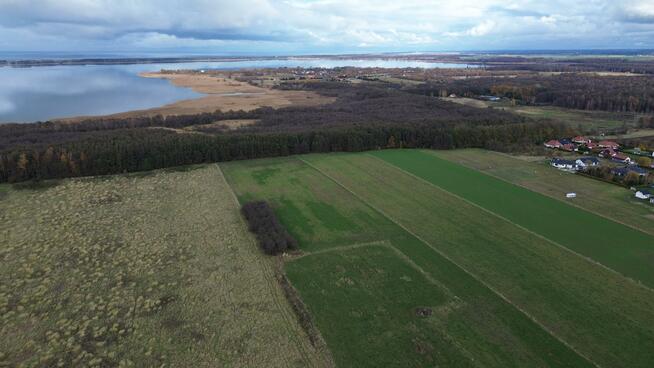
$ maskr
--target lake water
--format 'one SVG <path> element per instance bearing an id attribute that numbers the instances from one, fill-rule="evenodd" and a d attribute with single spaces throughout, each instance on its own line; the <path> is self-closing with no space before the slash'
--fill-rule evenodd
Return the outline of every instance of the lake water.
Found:
<path id="1" fill-rule="evenodd" d="M 201 95 L 189 89 L 174 86 L 166 80 L 153 78 L 140 78 L 137 73 L 165 69 L 220 69 L 224 70 L 248 68 L 301 67 L 309 68 L 314 67 L 332 68 L 345 66 L 403 68 L 407 67 L 424 68 L 465 68 L 469 65 L 461 64 L 431 63 L 418 61 L 398 60 L 349 60 L 294 58 L 290 59 L 237 61 L 231 62 L 198 62 L 174 64 L 153 64 L 94 66 L 62 66 L 19 68 L 0 67 L 0 122 L 22 122 L 43 121 L 55 118 L 89 115 L 102 115 L 140 109 L 152 108 L 184 99 L 200 97 Z"/>

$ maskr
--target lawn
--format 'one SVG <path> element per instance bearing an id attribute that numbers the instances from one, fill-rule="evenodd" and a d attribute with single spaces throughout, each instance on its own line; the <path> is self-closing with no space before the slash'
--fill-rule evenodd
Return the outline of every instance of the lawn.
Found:
<path id="1" fill-rule="evenodd" d="M 136 367 L 167 366 L 181 367 L 322 366 L 323 357 L 313 350 L 275 279 L 273 260 L 262 256 L 240 218 L 238 204 L 216 165 L 133 175 L 67 180 L 36 186 L 0 187 L 0 366 L 131 366 Z"/>
<path id="2" fill-rule="evenodd" d="M 558 244 L 590 258 L 620 273 L 654 288 L 654 236 L 630 228 L 616 222 L 518 186 L 514 185 L 477 171 L 440 158 L 434 152 L 424 151 L 394 150 L 373 153 L 377 157 L 458 196 Z"/>
<path id="3" fill-rule="evenodd" d="M 352 245 L 364 246 L 361 238 L 349 243 L 350 234 L 343 230 L 320 231 L 320 248 L 310 243 L 317 238 L 307 232 L 296 232 L 301 247 L 308 255 L 288 263 L 289 277 L 307 303 L 339 366 L 353 366 L 370 359 L 374 356 L 386 362 L 408 362 L 439 361 L 458 356 L 468 357 L 480 366 L 577 366 L 587 364 L 590 359 L 604 366 L 614 366 L 628 362 L 630 366 L 648 366 L 654 344 L 654 294 L 618 275 L 568 252 L 533 234 L 495 216 L 486 214 L 474 206 L 368 154 L 333 154 L 226 164 L 224 167 L 230 182 L 242 198 L 269 199 L 281 215 L 287 212 L 286 206 L 305 208 L 318 197 L 340 199 L 329 204 L 350 222 L 358 222 L 357 213 L 366 213 L 367 241 L 385 241 L 429 280 L 446 292 L 448 304 L 453 306 L 444 321 L 438 320 L 439 332 L 455 343 L 449 345 L 428 343 L 436 348 L 426 357 L 415 356 L 424 353 L 423 344 L 404 345 L 404 338 L 394 350 L 389 347 L 364 350 L 347 346 L 378 337 L 377 324 L 393 326 L 406 323 L 383 312 L 358 320 L 344 312 L 329 313 L 340 308 L 362 308 L 346 301 L 334 277 L 360 265 L 346 266 Z M 386 283 L 382 290 L 370 291 L 365 300 L 374 305 L 387 305 L 385 290 L 402 289 L 401 299 L 414 299 L 412 287 L 399 279 L 396 287 Z M 315 219 L 305 216 L 286 216 L 281 219 L 289 228 L 298 228 L 293 222 L 309 218 L 314 226 L 324 226 L 334 211 L 314 211 Z M 270 163 L 277 170 L 262 183 L 256 180 Z M 416 300 L 403 305 L 406 315 L 425 302 Z M 417 336 L 423 336 L 426 326 L 415 329 Z M 359 326 L 355 337 L 350 337 L 353 325 Z M 431 305 L 438 306 L 442 299 L 436 297 Z"/>

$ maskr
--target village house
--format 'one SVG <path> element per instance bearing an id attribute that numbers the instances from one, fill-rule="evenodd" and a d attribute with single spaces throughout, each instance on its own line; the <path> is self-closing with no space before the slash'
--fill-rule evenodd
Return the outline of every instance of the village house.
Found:
<path id="1" fill-rule="evenodd" d="M 576 171 L 577 169 L 577 164 L 575 160 L 570 160 L 557 158 L 553 158 L 550 163 L 553 167 L 563 170 L 570 171 Z"/>
<path id="2" fill-rule="evenodd" d="M 583 169 L 585 169 L 589 167 L 595 167 L 600 165 L 600 161 L 598 158 L 594 157 L 584 157 L 577 159 L 575 162 L 578 168 Z"/>
<path id="3" fill-rule="evenodd" d="M 574 144 L 570 143 L 566 144 L 563 144 L 561 148 L 562 150 L 570 152 L 573 152 L 575 149 L 576 148 Z"/>
<path id="4" fill-rule="evenodd" d="M 615 150 L 619 149 L 620 145 L 617 143 L 610 141 L 604 140 L 606 141 L 600 141 L 598 145 L 599 145 L 600 148 L 609 148 Z"/>
<path id="5" fill-rule="evenodd" d="M 628 164 L 630 164 L 632 163 L 632 159 L 628 156 L 622 153 L 617 153 L 611 157 L 612 160 L 616 162 Z"/>
<path id="6" fill-rule="evenodd" d="M 612 149 L 608 148 L 610 149 L 605 149 L 601 151 L 600 150 L 599 156 L 602 157 L 607 158 L 611 158 L 613 157 L 618 153 Z"/>
<path id="7" fill-rule="evenodd" d="M 557 140 L 550 140 L 543 145 L 548 148 L 555 148 L 557 149 L 562 147 L 562 144 Z"/>

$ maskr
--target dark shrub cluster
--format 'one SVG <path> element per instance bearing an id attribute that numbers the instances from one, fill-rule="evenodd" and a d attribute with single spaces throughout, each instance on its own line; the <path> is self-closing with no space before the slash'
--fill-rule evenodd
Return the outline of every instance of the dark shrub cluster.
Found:
<path id="1" fill-rule="evenodd" d="M 297 249 L 297 242 L 288 232 L 277 219 L 272 209 L 266 201 L 252 201 L 244 204 L 241 210 L 249 225 L 249 230 L 256 234 L 260 246 L 265 253 L 271 255 L 282 253 L 288 250 Z"/>

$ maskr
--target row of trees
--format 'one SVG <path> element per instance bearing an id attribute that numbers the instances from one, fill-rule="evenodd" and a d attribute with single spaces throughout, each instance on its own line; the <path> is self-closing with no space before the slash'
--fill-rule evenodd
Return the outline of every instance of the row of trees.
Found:
<path id="1" fill-rule="evenodd" d="M 292 237 L 276 217 L 275 213 L 268 203 L 264 201 L 247 202 L 243 205 L 241 211 L 248 223 L 249 230 L 255 234 L 261 248 L 266 254 L 275 255 L 291 250 L 297 249 L 298 245 L 297 241 Z"/>
<path id="2" fill-rule="evenodd" d="M 651 175 L 647 176 L 641 176 L 634 172 L 630 172 L 625 175 L 616 175 L 612 172 L 612 168 L 607 166 L 600 166 L 596 167 L 591 167 L 584 171 L 584 174 L 621 185 L 630 187 L 633 186 L 639 186 L 647 184 L 651 184 L 654 180 L 654 176 Z"/>

